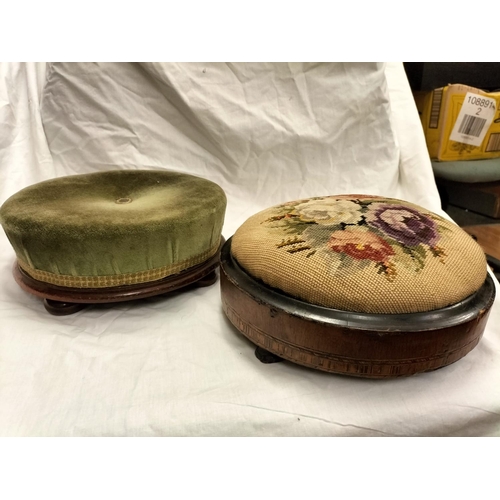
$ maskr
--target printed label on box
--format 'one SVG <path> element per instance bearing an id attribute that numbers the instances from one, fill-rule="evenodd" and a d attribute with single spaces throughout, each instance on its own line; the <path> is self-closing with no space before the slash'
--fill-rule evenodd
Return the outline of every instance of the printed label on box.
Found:
<path id="1" fill-rule="evenodd" d="M 462 143 L 476 146 L 480 146 L 494 118 L 496 110 L 496 101 L 492 98 L 469 92 L 467 92 L 459 114 L 450 135 L 450 140 Z"/>

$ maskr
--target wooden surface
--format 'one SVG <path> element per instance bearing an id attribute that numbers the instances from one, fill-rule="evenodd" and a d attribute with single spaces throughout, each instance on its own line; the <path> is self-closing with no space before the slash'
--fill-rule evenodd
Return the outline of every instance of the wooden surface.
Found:
<path id="1" fill-rule="evenodd" d="M 476 240 L 483 249 L 486 254 L 491 256 L 500 261 L 500 223 L 498 224 L 490 224 L 470 226 L 466 226 L 461 229 L 465 230 L 469 234 L 475 237 Z"/>
<path id="2" fill-rule="evenodd" d="M 436 181 L 441 194 L 447 203 L 479 213 L 494 218 L 500 218 L 500 181 L 496 182 L 482 183 L 464 183 L 445 180 L 437 177 Z"/>
<path id="3" fill-rule="evenodd" d="M 17 263 L 14 265 L 13 274 L 16 281 L 24 290 L 45 300 L 44 304 L 47 311 L 52 314 L 61 316 L 71 314 L 78 311 L 86 304 L 108 303 L 121 302 L 145 298 L 168 293 L 191 285 L 199 287 L 212 285 L 217 279 L 216 270 L 219 266 L 219 256 L 224 240 L 222 240 L 221 245 L 215 255 L 203 263 L 185 270 L 177 274 L 156 281 L 133 285 L 104 288 L 79 288 L 63 287 L 47 283 L 34 279 L 19 267 Z"/>
<path id="4" fill-rule="evenodd" d="M 223 309 L 231 323 L 245 336 L 258 346 L 286 360 L 327 372 L 370 378 L 386 378 L 406 376 L 443 367 L 461 359 L 477 345 L 483 333 L 496 290 L 489 276 L 483 288 L 474 295 L 455 305 L 436 311 L 403 315 L 384 315 L 352 313 L 324 308 L 299 301 L 268 287 L 245 273 L 230 256 L 230 239 L 221 252 L 221 290 Z"/>

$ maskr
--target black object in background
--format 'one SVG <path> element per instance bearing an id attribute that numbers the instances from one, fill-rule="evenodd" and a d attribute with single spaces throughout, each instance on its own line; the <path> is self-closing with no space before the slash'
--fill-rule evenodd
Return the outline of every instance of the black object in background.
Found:
<path id="1" fill-rule="evenodd" d="M 444 62 L 404 62 L 404 67 L 412 90 L 417 91 L 421 90 L 428 91 L 445 86 L 449 84 L 464 84 L 484 90 L 489 91 L 500 90 L 500 63 L 496 62 L 456 62 L 452 63 Z"/>

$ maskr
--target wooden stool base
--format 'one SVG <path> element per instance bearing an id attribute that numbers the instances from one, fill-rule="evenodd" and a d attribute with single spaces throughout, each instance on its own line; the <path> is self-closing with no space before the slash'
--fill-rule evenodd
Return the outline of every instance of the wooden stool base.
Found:
<path id="1" fill-rule="evenodd" d="M 231 255 L 231 238 L 221 251 L 221 290 L 223 309 L 231 323 L 245 336 L 257 346 L 256 355 L 263 363 L 275 362 L 266 353 L 304 366 L 332 373 L 369 378 L 387 378 L 407 376 L 444 367 L 462 358 L 476 346 L 482 336 L 495 295 L 495 286 L 489 275 L 480 290 L 457 304 L 430 312 L 397 315 L 356 313 L 317 306 L 293 298 L 256 280 L 245 272 Z"/>
<path id="2" fill-rule="evenodd" d="M 13 270 L 14 278 L 23 290 L 44 299 L 45 309 L 52 315 L 61 316 L 73 314 L 91 304 L 110 303 L 121 302 L 141 299 L 169 293 L 176 290 L 191 287 L 204 287 L 212 285 L 217 281 L 217 269 L 219 265 L 219 256 L 223 241 L 216 254 L 203 263 L 185 270 L 180 273 L 156 281 L 133 285 L 103 288 L 74 288 L 57 286 L 34 279 L 23 270 L 16 263 Z"/>

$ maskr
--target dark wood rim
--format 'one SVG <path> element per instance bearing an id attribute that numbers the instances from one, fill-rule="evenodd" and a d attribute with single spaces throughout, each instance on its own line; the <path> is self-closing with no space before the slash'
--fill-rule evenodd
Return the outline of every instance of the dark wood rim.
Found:
<path id="1" fill-rule="evenodd" d="M 231 237 L 222 247 L 221 254 L 221 267 L 228 278 L 249 295 L 265 302 L 277 310 L 312 321 L 316 321 L 338 327 L 345 327 L 351 329 L 372 330 L 381 335 L 396 332 L 423 331 L 435 330 L 451 327 L 462 324 L 475 318 L 483 311 L 490 308 L 495 298 L 495 284 L 488 273 L 484 284 L 477 292 L 457 303 L 441 309 L 427 312 L 400 314 L 375 314 L 351 312 L 319 306 L 305 302 L 287 295 L 281 291 L 270 287 L 246 273 L 231 254 Z"/>
<path id="2" fill-rule="evenodd" d="M 102 288 L 83 288 L 63 287 L 43 282 L 35 279 L 30 276 L 15 263 L 13 273 L 16 282 L 26 291 L 39 297 L 60 303 L 73 304 L 87 304 L 121 302 L 145 298 L 167 293 L 194 284 L 201 286 L 209 286 L 217 280 L 216 270 L 219 266 L 219 254 L 225 240 L 221 237 L 221 243 L 216 253 L 204 262 L 171 276 L 156 281 L 132 285 Z"/>

